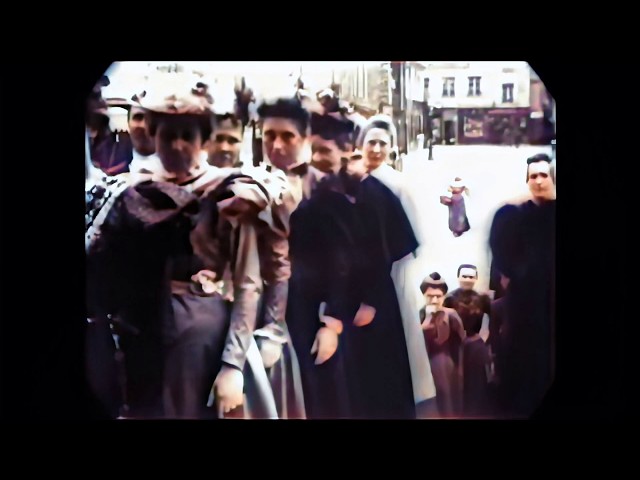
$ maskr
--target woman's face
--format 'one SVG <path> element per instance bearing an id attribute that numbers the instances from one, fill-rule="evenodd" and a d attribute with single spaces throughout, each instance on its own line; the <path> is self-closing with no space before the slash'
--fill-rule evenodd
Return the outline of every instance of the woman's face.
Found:
<path id="1" fill-rule="evenodd" d="M 147 156 L 153 154 L 155 151 L 155 143 L 153 138 L 149 134 L 144 112 L 144 110 L 138 107 L 133 106 L 129 115 L 128 124 L 131 140 L 134 148 L 139 154 Z"/>
<path id="2" fill-rule="evenodd" d="M 430 287 L 428 287 L 425 292 L 425 297 L 427 306 L 432 306 L 433 310 L 438 310 L 442 309 L 444 303 L 445 295 L 442 289 Z"/>
<path id="3" fill-rule="evenodd" d="M 341 158 L 345 155 L 333 140 L 328 140 L 323 138 L 319 135 L 313 135 L 311 138 L 311 147 L 312 157 L 310 162 L 313 167 L 326 174 L 337 174 L 341 167 Z"/>
<path id="4" fill-rule="evenodd" d="M 306 144 L 306 138 L 301 133 L 293 120 L 285 118 L 279 118 L 275 117 L 264 119 L 263 126 L 263 149 L 269 159 L 274 166 L 283 170 L 287 170 L 290 166 L 295 165 L 300 162 L 302 153 Z"/>
<path id="5" fill-rule="evenodd" d="M 379 167 L 384 162 L 388 159 L 390 152 L 390 147 L 391 139 L 389 133 L 385 130 L 381 128 L 373 128 L 365 134 L 363 149 L 368 172 L 372 171 Z"/>
<path id="6" fill-rule="evenodd" d="M 187 172 L 190 168 L 198 163 L 202 142 L 200 127 L 197 119 L 193 116 L 179 115 L 173 116 L 165 116 L 159 120 L 155 136 L 156 153 L 160 159 L 164 168 L 168 171 L 173 173 L 182 172 Z"/>

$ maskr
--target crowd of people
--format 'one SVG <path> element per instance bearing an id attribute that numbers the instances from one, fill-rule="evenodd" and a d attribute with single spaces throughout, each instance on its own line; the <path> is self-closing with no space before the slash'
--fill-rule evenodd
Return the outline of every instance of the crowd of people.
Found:
<path id="1" fill-rule="evenodd" d="M 495 215 L 489 240 L 493 256 L 492 277 L 502 283 L 490 293 L 473 290 L 478 274 L 476 266 L 463 263 L 458 270 L 459 288 L 451 292 L 438 271 L 422 277 L 414 268 L 425 241 L 416 227 L 420 215 L 401 173 L 389 164 L 398 137 L 391 117 L 380 114 L 364 119 L 326 90 L 311 95 L 299 88 L 293 95 L 264 100 L 249 113 L 245 91 L 236 91 L 234 106 L 221 108 L 207 82 L 184 73 L 166 73 L 140 87 L 140 93 L 127 102 L 128 132 L 110 131 L 107 103 L 101 96 L 102 78 L 87 103 L 86 219 L 87 285 L 87 373 L 92 389 L 113 418 L 180 419 L 250 418 L 329 419 L 491 418 L 530 415 L 553 379 L 555 179 L 550 157 L 542 154 L 527 159 L 526 178 L 532 197 L 524 203 L 504 205 Z M 254 161 L 249 165 L 239 161 L 245 128 L 259 128 L 260 136 L 253 135 Z M 457 213 L 464 187 L 457 178 L 449 205 Z M 470 229 L 464 216 L 449 225 L 455 237 Z M 489 317 L 489 336 L 483 339 L 480 328 Z"/>

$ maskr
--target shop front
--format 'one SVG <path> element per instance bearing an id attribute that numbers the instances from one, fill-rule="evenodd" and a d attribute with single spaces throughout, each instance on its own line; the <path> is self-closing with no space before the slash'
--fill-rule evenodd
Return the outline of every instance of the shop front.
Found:
<path id="1" fill-rule="evenodd" d="M 486 143 L 495 144 L 512 145 L 525 144 L 529 143 L 528 134 L 528 126 L 531 109 L 528 106 L 523 108 L 495 109 L 488 110 L 485 116 L 485 137 Z"/>

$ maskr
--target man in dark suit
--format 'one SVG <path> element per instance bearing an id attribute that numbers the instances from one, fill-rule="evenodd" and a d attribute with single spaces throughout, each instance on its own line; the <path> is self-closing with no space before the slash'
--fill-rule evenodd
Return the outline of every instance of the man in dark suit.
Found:
<path id="1" fill-rule="evenodd" d="M 496 268 L 509 279 L 509 291 L 504 303 L 508 326 L 503 339 L 505 365 L 502 382 L 506 402 L 510 407 L 509 414 L 517 416 L 530 416 L 542 400 L 553 378 L 554 360 L 555 286 L 555 217 L 556 201 L 554 173 L 550 158 L 545 154 L 538 154 L 527 159 L 527 183 L 533 198 L 519 205 L 506 205 L 498 210 L 494 217 L 490 234 L 490 244 Z"/>

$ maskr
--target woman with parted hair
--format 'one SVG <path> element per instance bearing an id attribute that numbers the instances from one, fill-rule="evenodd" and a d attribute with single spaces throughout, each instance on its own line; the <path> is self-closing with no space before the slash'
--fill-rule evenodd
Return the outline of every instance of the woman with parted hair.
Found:
<path id="1" fill-rule="evenodd" d="M 425 240 L 420 237 L 420 229 L 418 212 L 411 193 L 408 188 L 404 174 L 395 170 L 386 163 L 396 142 L 397 134 L 391 117 L 380 114 L 372 117 L 363 125 L 356 144 L 361 148 L 368 174 L 382 183 L 398 197 L 410 222 L 419 244 L 419 248 L 393 264 L 391 275 L 395 286 L 401 313 L 411 369 L 414 397 L 420 415 L 420 404 L 435 397 L 436 393 L 424 339 L 420 331 L 419 309 L 423 302 L 418 288 L 419 280 L 415 272 L 417 255 Z"/>
<path id="2" fill-rule="evenodd" d="M 446 283 L 436 271 L 423 280 L 420 288 L 426 300 L 426 306 L 420 310 L 421 325 L 429 354 L 436 392 L 436 400 L 441 417 L 451 417 L 454 413 L 454 407 L 458 403 L 453 396 L 458 390 L 454 384 L 458 381 L 451 349 L 457 348 L 466 337 L 462 322 L 457 312 L 453 309 L 443 306 L 448 287 Z"/>

